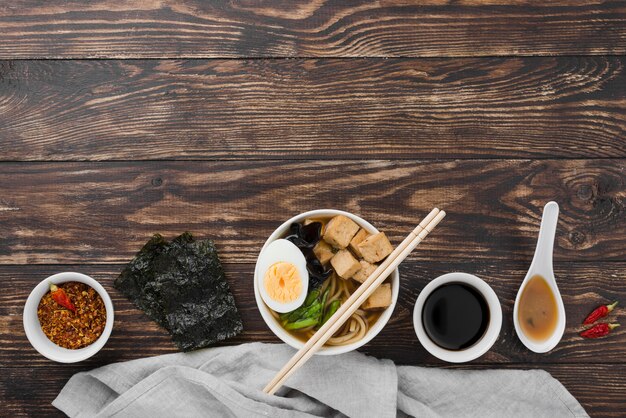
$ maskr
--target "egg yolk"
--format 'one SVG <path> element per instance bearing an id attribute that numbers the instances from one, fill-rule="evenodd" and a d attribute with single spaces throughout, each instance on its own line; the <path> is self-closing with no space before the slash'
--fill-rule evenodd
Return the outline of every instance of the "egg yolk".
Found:
<path id="1" fill-rule="evenodd" d="M 302 281 L 296 267 L 292 264 L 287 262 L 277 262 L 271 266 L 265 273 L 264 282 L 265 288 L 270 298 L 281 303 L 288 303 L 297 299 L 300 295 L 302 291 Z"/>

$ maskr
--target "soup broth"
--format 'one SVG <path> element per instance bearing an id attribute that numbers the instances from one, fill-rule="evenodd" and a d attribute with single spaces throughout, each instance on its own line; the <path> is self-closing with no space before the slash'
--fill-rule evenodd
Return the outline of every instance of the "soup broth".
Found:
<path id="1" fill-rule="evenodd" d="M 535 275 L 527 283 L 520 297 L 518 312 L 518 319 L 522 332 L 529 338 L 535 341 L 544 341 L 551 337 L 556 329 L 558 316 L 557 305 L 556 299 L 551 289 L 545 279 L 539 275 Z"/>

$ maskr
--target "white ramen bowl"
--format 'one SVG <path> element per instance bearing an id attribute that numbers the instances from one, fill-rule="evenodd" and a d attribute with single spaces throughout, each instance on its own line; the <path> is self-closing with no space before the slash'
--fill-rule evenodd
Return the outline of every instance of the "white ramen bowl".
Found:
<path id="1" fill-rule="evenodd" d="M 498 338 L 502 323 L 502 313 L 499 299 L 491 287 L 485 282 L 476 276 L 467 273 L 455 272 L 442 275 L 428 283 L 420 293 L 417 299 L 413 314 L 414 328 L 419 341 L 426 350 L 436 357 L 447 362 L 460 363 L 471 361 L 481 356 L 491 348 Z M 461 350 L 450 350 L 440 347 L 432 341 L 425 331 L 422 320 L 422 313 L 425 301 L 434 290 L 447 283 L 461 283 L 471 286 L 483 296 L 489 309 L 489 323 L 482 337 L 471 346 Z"/>
<path id="2" fill-rule="evenodd" d="M 40 282 L 29 295 L 24 308 L 23 317 L 24 330 L 30 343 L 40 354 L 53 361 L 64 363 L 72 363 L 82 361 L 96 354 L 106 343 L 111 333 L 114 320 L 114 313 L 112 301 L 105 289 L 94 279 L 84 274 L 72 272 L 66 272 L 53 275 Z M 106 307 L 106 322 L 104 330 L 98 339 L 88 346 L 78 349 L 67 349 L 54 344 L 43 332 L 37 314 L 37 310 L 40 300 L 49 290 L 50 283 L 59 284 L 72 281 L 80 282 L 92 287 L 101 297 Z"/>
<path id="3" fill-rule="evenodd" d="M 387 323 L 392 314 L 397 302 L 399 290 L 399 272 L 396 268 L 390 277 L 392 293 L 392 304 L 384 310 L 376 322 L 368 331 L 362 339 L 356 342 L 350 344 L 339 346 L 324 346 L 315 354 L 328 355 L 333 355 L 346 353 L 358 349 L 374 338 L 383 328 Z M 295 222 L 301 222 L 308 218 L 327 218 L 339 215 L 343 215 L 351 219 L 364 229 L 370 233 L 375 233 L 379 232 L 375 227 L 363 219 L 353 214 L 344 211 L 329 209 L 321 209 L 303 213 L 293 217 L 285 222 L 276 229 L 269 237 L 262 248 L 261 253 L 271 242 L 283 237 L 288 233 L 290 225 Z M 260 294 L 259 288 L 261 281 L 255 265 L 254 282 L 254 289 L 256 302 L 259 310 L 265 322 L 274 334 L 284 342 L 294 348 L 299 349 L 303 347 L 304 343 L 286 331 L 274 317 L 267 306 L 263 301 Z"/>

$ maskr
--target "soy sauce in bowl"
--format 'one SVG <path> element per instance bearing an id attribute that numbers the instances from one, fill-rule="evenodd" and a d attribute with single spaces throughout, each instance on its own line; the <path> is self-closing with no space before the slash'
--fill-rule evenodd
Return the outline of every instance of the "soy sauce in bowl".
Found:
<path id="1" fill-rule="evenodd" d="M 463 350 L 473 345 L 483 337 L 490 321 L 489 308 L 485 299 L 482 294 L 472 287 L 463 283 L 453 283 L 442 285 L 431 292 L 424 303 L 422 314 L 422 321 L 426 334 L 436 345 L 449 350 Z"/>

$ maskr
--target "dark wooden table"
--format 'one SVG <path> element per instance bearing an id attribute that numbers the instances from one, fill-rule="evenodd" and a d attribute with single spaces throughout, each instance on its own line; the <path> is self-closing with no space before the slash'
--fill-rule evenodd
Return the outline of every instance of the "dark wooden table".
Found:
<path id="1" fill-rule="evenodd" d="M 493 286 L 503 305 L 504 321 L 500 339 L 489 353 L 462 368 L 542 368 L 556 376 L 593 416 L 624 416 L 626 409 L 626 310 L 623 305 L 611 318 L 623 325 L 609 338 L 584 342 L 577 334 L 581 320 L 596 305 L 619 298 L 626 306 L 626 8 L 624 1 L 425 1 L 402 1 L 231 2 L 220 4 L 206 1 L 82 2 L 17 0 L 0 5 L 0 393 L 1 415 L 60 415 L 50 404 L 72 374 L 113 362 L 176 352 L 168 336 L 112 288 L 112 281 L 152 233 L 159 232 L 170 238 L 186 230 L 216 240 L 245 323 L 245 332 L 227 344 L 255 341 L 277 342 L 256 310 L 252 289 L 253 262 L 265 238 L 280 222 L 297 213 L 314 208 L 340 208 L 362 215 L 397 241 L 435 204 L 449 212 L 447 219 L 403 265 L 399 306 L 384 331 L 361 351 L 404 364 L 449 367 L 425 352 L 414 335 L 410 315 L 418 293 L 429 280 L 448 271 L 474 272 Z M 67 365 L 47 361 L 29 345 L 22 328 L 22 306 L 35 283 L 59 271 L 80 271 L 100 280 L 114 299 L 116 318 L 111 340 L 99 354 L 83 363 Z M 543 204 L 554 199 L 562 206 L 554 254 L 556 274 L 569 320 L 563 341 L 549 354 L 537 355 L 522 347 L 512 327 L 512 303 L 532 257 Z"/>

